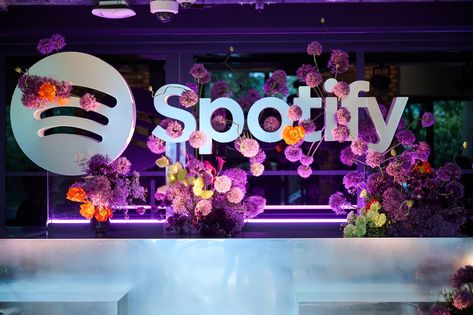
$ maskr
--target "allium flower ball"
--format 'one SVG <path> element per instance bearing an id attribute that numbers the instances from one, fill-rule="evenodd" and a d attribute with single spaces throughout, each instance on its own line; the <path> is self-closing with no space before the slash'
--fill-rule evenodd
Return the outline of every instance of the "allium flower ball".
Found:
<path id="1" fill-rule="evenodd" d="M 344 72 L 348 70 L 349 68 L 349 57 L 348 53 L 347 53 L 342 50 L 332 50 L 327 66 L 333 74 L 337 73 L 339 74 Z"/>
<path id="2" fill-rule="evenodd" d="M 302 155 L 300 159 L 301 164 L 305 166 L 308 166 L 312 164 L 314 160 L 313 156 L 307 155 Z"/>
<path id="3" fill-rule="evenodd" d="M 351 118 L 351 115 L 347 108 L 343 107 L 339 109 L 338 109 L 335 115 L 335 119 L 337 123 L 337 124 L 341 125 L 348 126 L 349 123 Z"/>
<path id="4" fill-rule="evenodd" d="M 114 161 L 113 164 L 114 168 L 117 172 L 118 173 L 122 175 L 125 175 L 129 173 L 131 168 L 131 164 L 129 160 L 125 157 L 120 157 Z"/>
<path id="5" fill-rule="evenodd" d="M 454 295 L 453 300 L 453 306 L 458 309 L 462 310 L 470 307 L 473 303 L 473 298 L 472 293 L 466 290 L 460 290 Z"/>
<path id="6" fill-rule="evenodd" d="M 29 108 L 33 108 L 35 109 L 43 107 L 46 104 L 35 94 L 25 94 L 25 92 L 22 96 L 22 103 L 25 107 Z"/>
<path id="7" fill-rule="evenodd" d="M 379 167 L 384 160 L 384 154 L 380 152 L 369 149 L 367 152 L 366 157 L 366 164 L 371 167 L 374 168 Z"/>
<path id="8" fill-rule="evenodd" d="M 319 42 L 315 41 L 309 43 L 307 47 L 307 51 L 308 55 L 312 55 L 319 56 L 321 55 L 323 49 L 322 46 Z"/>
<path id="9" fill-rule="evenodd" d="M 305 84 L 311 88 L 314 88 L 322 83 L 323 79 L 320 73 L 315 71 L 313 72 L 308 73 L 305 79 Z"/>
<path id="10" fill-rule="evenodd" d="M 179 101 L 182 106 L 186 108 L 188 108 L 192 107 L 196 105 L 198 101 L 198 97 L 196 93 L 192 90 L 187 90 L 183 92 L 179 98 Z"/>
<path id="11" fill-rule="evenodd" d="M 194 79 L 200 80 L 205 78 L 205 77 L 209 75 L 208 71 L 207 70 L 204 66 L 203 64 L 197 63 L 192 66 L 190 70 L 190 74 L 192 75 Z"/>
<path id="12" fill-rule="evenodd" d="M 332 135 L 335 140 L 339 142 L 343 142 L 348 140 L 350 135 L 350 134 L 349 130 L 347 126 L 339 125 L 336 128 L 332 129 Z"/>
<path id="13" fill-rule="evenodd" d="M 453 287 L 458 288 L 458 289 L 467 284 L 473 284 L 473 266 L 469 265 L 466 265 L 458 270 L 453 277 L 452 282 Z"/>
<path id="14" fill-rule="evenodd" d="M 331 208 L 336 214 L 340 215 L 345 213 L 345 207 L 349 206 L 350 204 L 341 192 L 337 192 L 333 194 L 332 194 L 329 199 L 329 204 Z"/>
<path id="15" fill-rule="evenodd" d="M 198 92 L 198 88 L 199 90 L 198 84 L 192 82 L 188 82 L 184 85 L 190 88 L 192 90 L 197 94 Z"/>
<path id="16" fill-rule="evenodd" d="M 303 64 L 298 68 L 296 72 L 296 76 L 300 83 L 301 82 L 305 84 L 307 75 L 310 73 L 316 72 L 315 66 L 307 64 Z"/>
<path id="17" fill-rule="evenodd" d="M 356 156 L 352 151 L 350 146 L 343 149 L 340 154 L 340 160 L 343 164 L 347 166 L 351 166 L 356 163 Z"/>
<path id="18" fill-rule="evenodd" d="M 37 47 L 38 52 L 43 55 L 46 55 L 51 53 L 54 49 L 51 44 L 49 38 L 46 38 L 39 40 Z"/>
<path id="19" fill-rule="evenodd" d="M 166 134 L 172 138 L 177 138 L 181 136 L 183 131 L 182 130 L 182 125 L 178 122 L 175 120 L 171 120 L 167 125 L 166 130 Z"/>
<path id="20" fill-rule="evenodd" d="M 349 95 L 350 91 L 350 89 L 348 83 L 342 81 L 337 83 L 334 85 L 333 90 L 334 95 L 338 97 L 340 99 L 344 99 Z"/>
<path id="21" fill-rule="evenodd" d="M 423 127 L 428 128 L 426 127 L 431 127 L 435 122 L 435 116 L 430 112 L 425 112 L 422 117 L 421 122 Z"/>
<path id="22" fill-rule="evenodd" d="M 95 96 L 94 95 L 89 93 L 86 93 L 81 97 L 80 102 L 80 107 L 86 111 L 94 111 L 98 109 L 99 105 L 99 104 L 96 100 Z"/>
<path id="23" fill-rule="evenodd" d="M 358 139 L 353 140 L 350 147 L 353 153 L 358 156 L 365 154 L 368 149 L 368 147 L 367 143 L 360 138 L 356 138 Z"/>
<path id="24" fill-rule="evenodd" d="M 62 49 L 66 46 L 65 38 L 62 35 L 58 34 L 53 34 L 49 40 L 51 48 L 54 50 L 58 51 Z"/>
<path id="25" fill-rule="evenodd" d="M 420 142 L 416 147 L 416 154 L 418 159 L 422 161 L 427 161 L 430 154 L 430 149 L 431 151 L 429 144 L 425 142 Z"/>
<path id="26" fill-rule="evenodd" d="M 415 142 L 416 138 L 412 131 L 405 129 L 397 132 L 396 135 L 397 140 L 403 145 L 406 146 L 410 146 Z"/>
<path id="27" fill-rule="evenodd" d="M 292 121 L 298 121 L 300 118 L 302 114 L 302 109 L 297 105 L 291 105 L 288 109 L 287 114 L 288 118 Z"/>
<path id="28" fill-rule="evenodd" d="M 259 144 L 256 140 L 244 137 L 240 138 L 235 141 L 235 148 L 245 157 L 251 158 L 255 156 L 259 153 L 260 148 Z"/>
<path id="29" fill-rule="evenodd" d="M 192 147 L 197 149 L 203 147 L 207 142 L 207 137 L 204 132 L 197 130 L 193 132 L 192 132 L 189 139 L 189 143 L 191 146 Z"/>
<path id="30" fill-rule="evenodd" d="M 151 134 L 148 138 L 147 142 L 147 146 L 150 151 L 156 154 L 160 154 L 165 152 L 166 150 L 165 141 Z"/>
<path id="31" fill-rule="evenodd" d="M 232 182 L 230 178 L 226 175 L 216 176 L 214 183 L 215 190 L 220 193 L 225 193 L 229 191 L 231 187 Z"/>
<path id="32" fill-rule="evenodd" d="M 204 217 L 211 213 L 212 208 L 212 204 L 211 201 L 207 200 L 203 199 L 205 200 L 200 200 L 196 205 L 195 209 L 195 213 L 203 217 Z"/>
<path id="33" fill-rule="evenodd" d="M 312 170 L 310 166 L 303 165 L 299 165 L 301 166 L 298 166 L 297 171 L 298 175 L 303 178 L 308 178 L 312 174 Z"/>
<path id="34" fill-rule="evenodd" d="M 266 205 L 266 199 L 260 196 L 249 196 L 245 201 L 246 206 L 247 208 L 247 212 L 245 212 L 245 217 L 248 218 L 253 218 L 257 216 L 259 214 L 263 212 Z"/>
<path id="35" fill-rule="evenodd" d="M 312 120 L 308 119 L 302 119 L 304 120 L 299 120 L 298 125 L 304 128 L 305 134 L 310 134 L 314 132 L 315 132 L 316 127 L 314 122 Z"/>
<path id="36" fill-rule="evenodd" d="M 276 117 L 272 116 L 268 116 L 264 121 L 263 125 L 263 129 L 268 132 L 272 132 L 277 130 L 279 129 L 281 124 L 279 120 Z"/>
<path id="37" fill-rule="evenodd" d="M 215 115 L 212 119 L 211 124 L 213 128 L 217 131 L 221 131 L 225 130 L 227 122 L 225 117 L 222 115 Z"/>
<path id="38" fill-rule="evenodd" d="M 216 81 L 212 86 L 210 93 L 211 97 L 211 101 L 221 97 L 230 97 L 234 94 L 230 86 L 226 81 L 220 80 L 221 81 Z"/>
<path id="39" fill-rule="evenodd" d="M 260 150 L 258 154 L 250 159 L 250 163 L 264 163 L 264 162 L 266 159 L 266 155 L 264 151 L 262 150 Z"/>
<path id="40" fill-rule="evenodd" d="M 226 195 L 227 199 L 230 203 L 239 203 L 243 200 L 244 196 L 244 192 L 239 188 L 238 187 L 234 187 L 230 189 Z"/>
<path id="41" fill-rule="evenodd" d="M 264 93 L 269 96 L 288 96 L 287 79 L 286 73 L 282 70 L 276 70 L 271 76 L 268 80 L 265 81 L 263 88 Z"/>
<path id="42" fill-rule="evenodd" d="M 293 145 L 289 145 L 291 146 L 287 146 L 284 152 L 285 154 L 286 159 L 291 162 L 295 162 L 299 161 L 302 156 L 303 153 L 301 148 L 297 146 Z"/>
<path id="43" fill-rule="evenodd" d="M 260 163 L 251 163 L 250 166 L 250 171 L 253 176 L 258 177 L 262 175 L 265 169 L 264 165 Z"/>

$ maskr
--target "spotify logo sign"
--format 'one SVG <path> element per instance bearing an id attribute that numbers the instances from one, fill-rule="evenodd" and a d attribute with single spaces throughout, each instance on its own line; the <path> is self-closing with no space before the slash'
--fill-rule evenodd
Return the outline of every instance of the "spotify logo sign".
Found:
<path id="1" fill-rule="evenodd" d="M 29 70 L 29 74 L 53 78 L 59 81 L 72 81 L 73 90 L 90 90 L 103 96 L 97 99 L 101 102 L 97 110 L 93 112 L 85 112 L 79 105 L 81 95 L 71 96 L 69 104 L 60 107 L 52 103 L 45 108 L 34 110 L 24 107 L 21 101 L 22 93 L 17 85 L 11 103 L 11 123 L 14 135 L 23 152 L 35 163 L 46 170 L 63 175 L 79 175 L 83 173 L 76 161 L 77 153 L 88 156 L 95 154 L 106 155 L 113 160 L 120 156 L 129 144 L 134 130 L 136 118 L 136 110 L 133 96 L 126 82 L 117 70 L 102 60 L 87 54 L 75 52 L 64 52 L 51 55 L 34 64 Z"/>

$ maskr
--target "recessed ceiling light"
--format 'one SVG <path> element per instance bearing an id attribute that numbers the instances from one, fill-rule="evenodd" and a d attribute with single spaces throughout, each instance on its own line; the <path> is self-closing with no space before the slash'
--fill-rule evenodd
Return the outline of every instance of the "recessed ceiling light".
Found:
<path id="1" fill-rule="evenodd" d="M 121 19 L 131 17 L 136 15 L 135 11 L 128 6 L 128 1 L 124 0 L 110 0 L 106 1 L 99 1 L 99 6 L 92 10 L 92 14 L 99 17 L 110 19 Z"/>

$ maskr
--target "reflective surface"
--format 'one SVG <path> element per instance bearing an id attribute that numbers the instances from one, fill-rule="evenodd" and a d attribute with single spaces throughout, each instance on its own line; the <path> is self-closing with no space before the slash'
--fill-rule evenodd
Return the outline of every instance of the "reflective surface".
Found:
<path id="1" fill-rule="evenodd" d="M 322 311 L 350 313 L 368 312 L 365 307 L 349 305 L 354 302 L 376 303 L 395 302 L 400 314 L 416 314 L 409 303 L 437 301 L 440 288 L 449 287 L 449 279 L 458 267 L 473 262 L 473 244 L 470 239 L 262 239 L 170 240 L 0 240 L 0 308 L 16 307 L 26 314 L 32 314 L 28 310 L 34 309 L 36 314 L 157 314 L 158 309 L 160 314 L 228 314 L 281 315 L 314 314 Z M 372 304 L 378 310 L 385 304 Z"/>

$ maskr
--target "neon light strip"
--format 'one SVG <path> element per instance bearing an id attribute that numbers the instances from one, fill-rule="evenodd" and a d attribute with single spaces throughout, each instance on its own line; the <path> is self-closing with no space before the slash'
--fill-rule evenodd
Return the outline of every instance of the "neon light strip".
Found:
<path id="1" fill-rule="evenodd" d="M 318 219 L 248 219 L 244 222 L 251 223 L 346 223 L 346 219 L 334 218 L 322 218 Z M 132 219 L 128 220 L 122 219 L 117 219 L 115 220 L 111 219 L 110 222 L 116 224 L 133 224 L 137 223 L 154 224 L 163 224 L 167 220 L 147 219 Z M 53 220 L 48 220 L 47 225 L 52 223 L 57 224 L 88 224 L 91 222 L 89 220 L 75 219 L 51 219 Z"/>
<path id="2" fill-rule="evenodd" d="M 331 209 L 329 205 L 266 205 L 265 208 L 267 210 L 329 210 Z M 351 207 L 349 206 L 346 207 L 347 209 L 352 207 L 356 207 L 356 205 L 352 205 Z"/>

